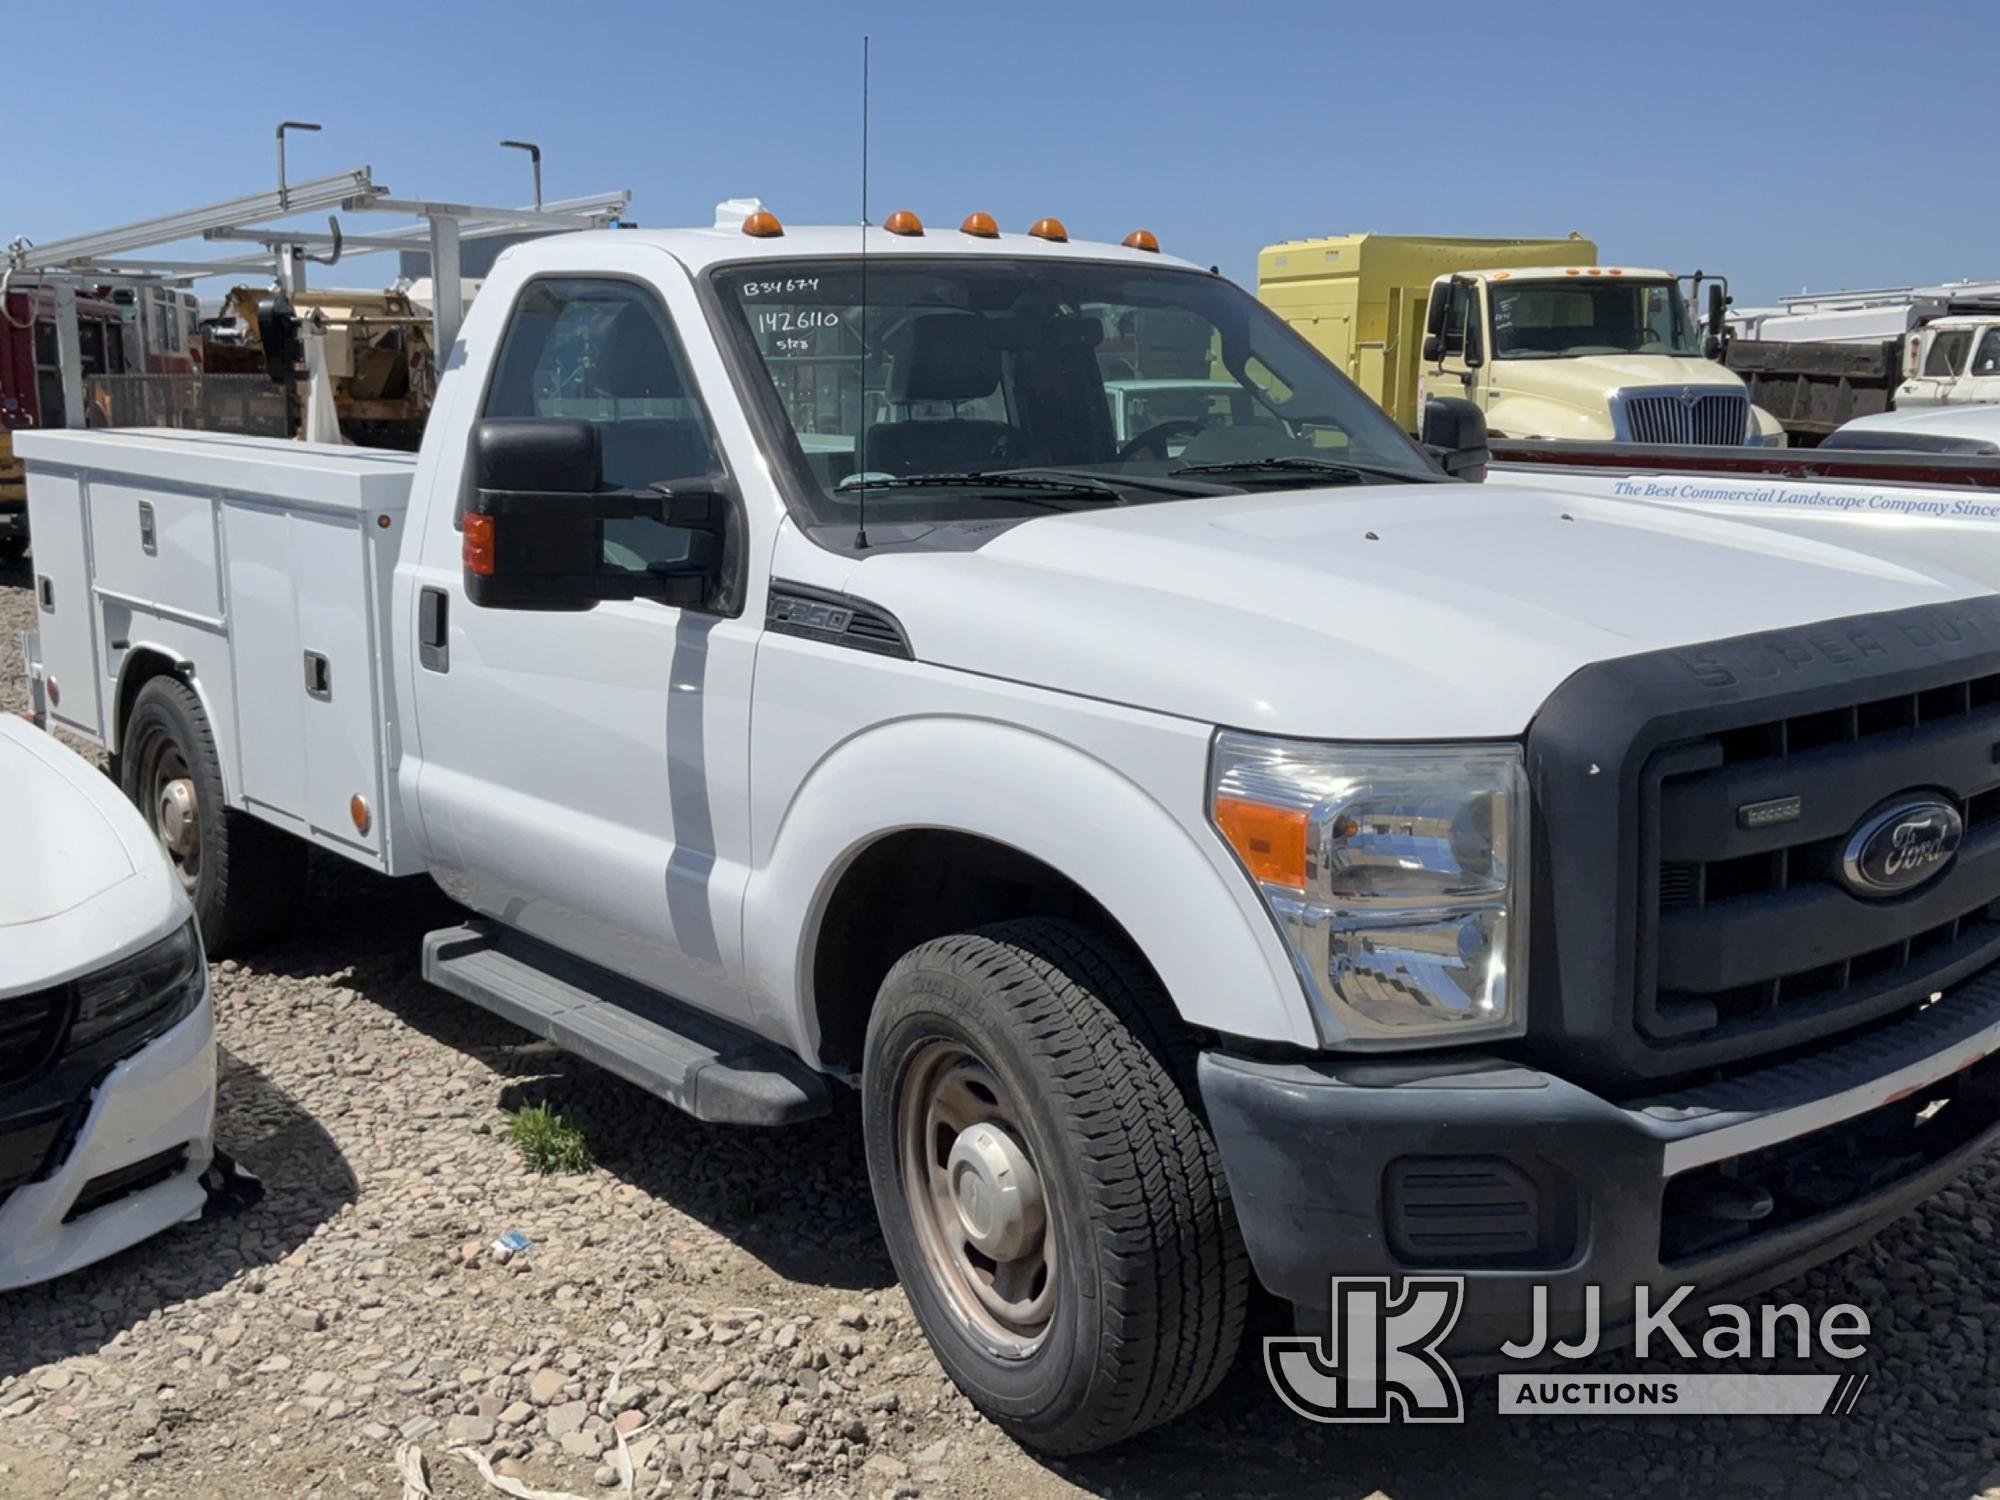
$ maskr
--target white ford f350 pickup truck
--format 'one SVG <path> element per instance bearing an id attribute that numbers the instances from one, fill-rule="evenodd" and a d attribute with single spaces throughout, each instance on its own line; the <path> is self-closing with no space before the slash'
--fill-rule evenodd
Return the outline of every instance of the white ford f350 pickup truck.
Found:
<path id="1" fill-rule="evenodd" d="M 874 1192 L 893 1259 L 943 1364 L 986 1413 L 1029 1444 L 1078 1452 L 1166 1421 L 1210 1393 L 1237 1350 L 1251 1276 L 1316 1322 L 1334 1277 L 1429 1272 L 1467 1278 L 1453 1351 L 1525 1337 L 1537 1285 L 1561 1338 L 1600 1286 L 1605 1327 L 1631 1317 L 1637 1287 L 1751 1291 L 1851 1244 L 1954 1174 L 2000 1126 L 2000 597 L 1957 574 L 1667 507 L 1456 481 L 1484 452 L 1478 413 L 1434 402 L 1428 452 L 1239 287 L 1150 247 L 1073 244 L 1052 220 L 1023 235 L 915 224 L 788 232 L 763 212 L 709 229 L 554 236 L 507 251 L 470 312 L 417 457 L 169 432 L 25 433 L 41 625 L 27 645 L 36 707 L 51 722 L 102 741 L 189 880 L 212 948 L 247 943 L 283 914 L 308 842 L 396 877 L 429 872 L 470 914 L 425 947 L 429 978 L 710 1120 L 792 1123 L 858 1087 Z M 1106 380 L 1230 380 L 1242 395 L 1114 440 Z"/>

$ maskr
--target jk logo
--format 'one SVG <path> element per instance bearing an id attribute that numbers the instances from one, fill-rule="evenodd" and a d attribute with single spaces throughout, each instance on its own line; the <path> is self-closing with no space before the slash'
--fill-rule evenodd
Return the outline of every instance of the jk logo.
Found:
<path id="1" fill-rule="evenodd" d="M 1457 1322 L 1464 1299 L 1463 1277 L 1403 1277 L 1400 1294 L 1392 1298 L 1390 1278 L 1332 1278 L 1330 1330 L 1324 1340 L 1307 1335 L 1265 1339 L 1265 1363 L 1271 1383 L 1282 1400 L 1299 1415 L 1321 1423 L 1412 1422 L 1458 1423 L 1464 1420 L 1463 1399 L 1456 1378 L 1437 1350 Z"/>

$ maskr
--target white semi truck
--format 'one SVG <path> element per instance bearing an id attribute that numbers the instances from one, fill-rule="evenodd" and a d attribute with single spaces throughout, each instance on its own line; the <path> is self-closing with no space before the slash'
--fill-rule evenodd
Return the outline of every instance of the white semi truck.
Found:
<path id="1" fill-rule="evenodd" d="M 794 230 L 759 210 L 698 230 L 560 235 L 507 251 L 463 325 L 418 456 L 149 431 L 24 434 L 41 616 L 27 648 L 37 714 L 103 745 L 179 866 L 212 949 L 248 944 L 283 918 L 309 844 L 396 878 L 430 874 L 468 913 L 425 943 L 427 977 L 708 1119 L 774 1125 L 812 1118 L 854 1087 L 889 1251 L 941 1362 L 981 1409 L 1028 1444 L 1080 1452 L 1162 1423 L 1209 1394 L 1238 1350 L 1252 1277 L 1323 1329 L 1332 1276 L 1462 1275 L 1466 1305 L 1446 1352 L 1480 1358 L 1527 1332 L 1538 1285 L 1556 1337 L 1578 1330 L 1595 1286 L 1607 1328 L 1631 1317 L 1638 1287 L 1750 1291 L 1836 1252 L 1934 1191 L 1995 1137 L 2000 1036 L 2000 597 L 1967 577 L 1669 507 L 1471 482 L 1486 455 L 1478 411 L 1435 399 L 1422 447 L 1242 289 L 1151 246 L 1072 243 L 1054 220 L 1004 235 L 983 214 L 944 228 Z M 1200 345 L 1239 395 L 1115 436 L 1105 383 L 1175 377 L 1145 355 Z"/>

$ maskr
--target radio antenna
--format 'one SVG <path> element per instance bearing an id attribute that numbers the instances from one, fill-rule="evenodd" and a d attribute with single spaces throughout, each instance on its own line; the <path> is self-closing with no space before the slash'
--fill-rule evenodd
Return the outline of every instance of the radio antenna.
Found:
<path id="1" fill-rule="evenodd" d="M 861 99 L 861 149 L 860 172 L 861 248 L 859 267 L 860 298 L 859 315 L 860 365 L 860 421 L 857 436 L 857 470 L 858 476 L 856 549 L 866 551 L 870 546 L 866 529 L 866 497 L 869 481 L 867 442 L 869 419 L 867 392 L 868 338 L 868 285 L 867 278 L 869 79 L 870 37 L 864 33 Z"/>

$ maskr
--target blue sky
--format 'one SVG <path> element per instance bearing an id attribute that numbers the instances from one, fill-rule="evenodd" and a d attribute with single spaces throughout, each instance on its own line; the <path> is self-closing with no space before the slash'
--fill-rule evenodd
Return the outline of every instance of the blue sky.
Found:
<path id="1" fill-rule="evenodd" d="M 707 223 L 717 198 L 754 193 L 791 222 L 854 221 L 857 209 L 859 36 L 874 37 L 873 218 L 905 206 L 937 224 L 983 208 L 1014 229 L 1053 213 L 1082 238 L 1153 228 L 1167 248 L 1251 284 L 1262 244 L 1331 232 L 1593 236 L 1608 260 L 1728 273 L 1743 304 L 1795 290 L 2000 276 L 2000 206 L 1950 142 L 1991 140 L 1991 103 L 1972 54 L 1951 55 L 1981 8 L 1905 2 L 1893 14 L 1849 2 L 1703 6 L 1232 3 L 1116 0 L 705 4 L 527 0 L 172 7 L 102 0 L 84 27 L 60 6 L 13 6 L 0 49 L 30 63 L 5 69 L 10 148 L 0 172 L 0 235 L 52 239 L 273 186 L 273 125 L 286 116 L 325 124 L 292 148 L 295 178 L 366 164 L 401 195 L 513 203 L 527 200 L 526 161 L 494 144 L 518 136 L 544 145 L 550 198 L 629 186 L 642 225 Z M 321 284 L 385 282 L 394 273 L 386 256 L 318 277 Z M 1937 43 L 1929 58 L 1897 38 Z"/>

